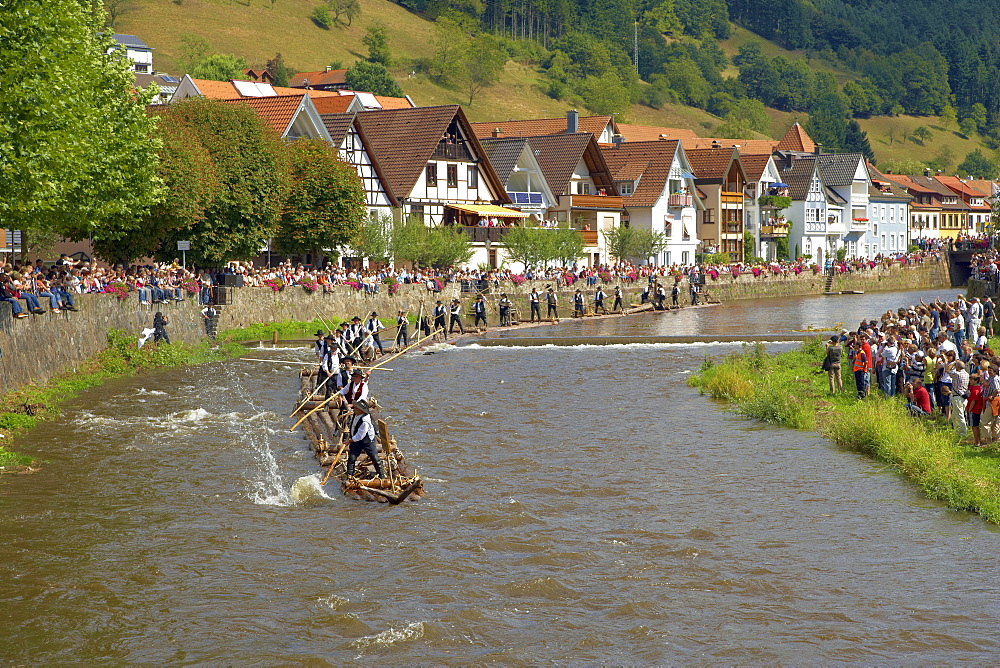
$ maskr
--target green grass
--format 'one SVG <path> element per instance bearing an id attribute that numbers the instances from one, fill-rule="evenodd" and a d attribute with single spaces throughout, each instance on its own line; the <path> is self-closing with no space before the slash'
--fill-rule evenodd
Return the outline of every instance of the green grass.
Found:
<path id="1" fill-rule="evenodd" d="M 98 386 L 110 379 L 133 375 L 148 370 L 221 360 L 241 354 L 245 349 L 237 343 L 227 343 L 214 347 L 207 343 L 192 346 L 184 344 L 148 344 L 139 350 L 135 337 L 121 330 L 112 329 L 108 334 L 108 345 L 105 350 L 78 365 L 74 371 L 58 376 L 43 384 L 28 384 L 17 390 L 0 397 L 0 432 L 8 443 L 15 437 L 31 430 L 41 421 L 50 419 L 61 414 L 60 406 L 89 388 Z M 0 447 L 0 467 L 19 469 L 32 464 L 32 458 Z M 27 413 L 29 406 L 33 415 Z"/>
<path id="2" fill-rule="evenodd" d="M 328 327 L 338 327 L 340 322 L 345 322 L 349 320 L 333 318 L 323 322 L 319 318 L 309 321 L 294 321 L 288 320 L 275 323 L 260 323 L 241 328 L 236 328 L 224 330 L 218 333 L 218 340 L 227 342 L 248 341 L 268 341 L 272 339 L 273 333 L 277 330 L 279 340 L 313 339 L 317 330 L 327 331 Z M 388 329 L 394 332 L 397 327 L 396 318 L 380 317 L 379 321 Z M 416 316 L 409 313 L 408 318 L 410 324 L 416 323 Z"/>
<path id="3" fill-rule="evenodd" d="M 803 430 L 816 430 L 842 447 L 861 452 L 893 466 L 908 476 L 930 497 L 944 502 L 953 508 L 975 512 L 991 522 L 1000 523 L 1000 450 L 993 448 L 976 448 L 961 441 L 952 427 L 940 418 L 920 419 L 909 417 L 902 397 L 882 398 L 875 393 L 865 400 L 857 400 L 851 373 L 844 372 L 845 393 L 829 395 L 827 376 L 820 367 L 823 356 L 823 340 L 814 337 L 795 350 L 772 356 L 766 353 L 762 344 L 746 345 L 742 351 L 717 360 L 707 358 L 700 372 L 689 379 L 689 383 L 712 397 L 730 402 L 737 413 L 768 423 Z"/>

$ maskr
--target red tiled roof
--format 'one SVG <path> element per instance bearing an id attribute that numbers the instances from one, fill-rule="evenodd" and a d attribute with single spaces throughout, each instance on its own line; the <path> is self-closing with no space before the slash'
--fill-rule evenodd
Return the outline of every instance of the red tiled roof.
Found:
<path id="1" fill-rule="evenodd" d="M 815 143 L 804 130 L 799 123 L 795 122 L 789 129 L 781 140 L 777 144 L 775 148 L 778 150 L 785 150 L 811 153 L 815 151 Z"/>
<path id="2" fill-rule="evenodd" d="M 264 97 L 249 97 L 224 100 L 219 101 L 230 104 L 243 104 L 254 109 L 267 125 L 283 135 L 291 123 L 304 97 L 304 91 L 298 91 L 298 95 L 288 95 Z"/>
<path id="3" fill-rule="evenodd" d="M 726 179 L 730 166 L 736 155 L 735 149 L 730 148 L 723 148 L 693 149 L 684 151 L 697 179 Z"/>
<path id="4" fill-rule="evenodd" d="M 197 79 L 191 79 L 203 97 L 210 99 L 226 100 L 240 97 L 239 93 L 233 85 L 231 81 L 220 81 Z"/>
<path id="5" fill-rule="evenodd" d="M 685 129 L 627 124 L 618 124 L 618 133 L 622 135 L 626 142 L 644 142 L 675 139 L 681 139 L 685 145 L 700 139 L 695 132 Z"/>
<path id="6" fill-rule="evenodd" d="M 301 72 L 292 76 L 290 82 L 290 86 L 298 88 L 304 87 L 307 81 L 309 86 L 321 86 L 346 84 L 346 69 L 335 69 L 337 70 L 306 72 Z"/>
<path id="7" fill-rule="evenodd" d="M 588 133 L 564 134 L 528 137 L 528 144 L 534 152 L 543 174 L 553 194 L 558 195 L 569 194 L 568 189 L 574 171 L 580 161 L 584 161 L 596 185 L 605 188 L 609 194 L 617 195 L 617 190 L 613 178 L 593 135 Z"/>
<path id="8" fill-rule="evenodd" d="M 355 98 L 353 95 L 342 96 L 340 95 L 332 95 L 334 96 L 321 97 L 313 99 L 313 103 L 320 114 L 327 114 L 342 113 L 346 112 Z"/>
<path id="9" fill-rule="evenodd" d="M 557 118 L 484 122 L 471 123 L 477 137 L 491 137 L 494 129 L 500 128 L 502 132 L 500 138 L 545 136 L 566 133 L 567 125 L 567 118 Z M 578 133 L 589 133 L 594 135 L 595 139 L 599 140 L 606 127 L 613 122 L 613 116 L 581 116 L 578 120 Z"/>
<path id="10" fill-rule="evenodd" d="M 381 96 L 375 96 L 375 98 L 379 103 L 383 109 L 400 109 L 413 108 L 414 106 L 409 99 L 406 98 Z"/>
<path id="11" fill-rule="evenodd" d="M 740 159 L 749 181 L 758 181 L 762 176 L 771 157 L 770 151 L 766 154 L 744 154 L 741 149 L 740 154 Z"/>
<path id="12" fill-rule="evenodd" d="M 936 177 L 938 181 L 946 186 L 957 194 L 965 198 L 978 197 L 989 197 L 991 193 L 985 193 L 976 187 L 969 181 L 964 181 L 954 176 L 942 176 Z"/>
<path id="13" fill-rule="evenodd" d="M 602 155 L 616 180 L 638 180 L 632 194 L 624 199 L 626 207 L 652 207 L 658 202 L 665 190 L 671 166 L 679 144 L 678 140 L 655 140 L 643 142 L 625 142 L 616 148 L 602 148 Z"/>

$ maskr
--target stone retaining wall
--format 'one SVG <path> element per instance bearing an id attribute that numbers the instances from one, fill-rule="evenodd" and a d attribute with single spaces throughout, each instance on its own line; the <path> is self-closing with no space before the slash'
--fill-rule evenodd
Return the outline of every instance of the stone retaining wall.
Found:
<path id="1" fill-rule="evenodd" d="M 0 302 L 0 391 L 7 392 L 29 382 L 43 382 L 105 348 L 108 329 L 117 328 L 134 333 L 137 338 L 142 327 L 151 327 L 154 311 L 159 308 L 172 320 L 168 330 L 171 340 L 195 344 L 205 336 L 200 308 L 193 299 L 154 307 L 138 305 L 134 294 L 121 303 L 112 295 L 83 295 L 77 298 L 78 313 L 47 314 L 14 321 L 9 304 Z M 461 293 L 459 284 L 449 284 L 437 295 L 420 286 L 403 285 L 397 294 L 389 297 L 386 285 L 373 297 L 345 286 L 335 286 L 334 292 L 309 294 L 297 287 L 276 293 L 267 288 L 232 289 L 233 303 L 220 309 L 219 330 L 242 327 L 252 324 L 290 320 L 337 319 L 376 312 L 391 319 L 401 307 L 416 315 L 422 300 L 427 314 L 438 298 L 446 303 L 459 295 L 467 313 L 475 294 Z M 715 281 L 708 279 L 706 288 L 710 297 L 724 302 L 742 299 L 822 294 L 826 277 L 805 272 L 785 277 L 721 276 Z M 886 291 L 949 287 L 947 262 L 927 262 L 917 266 L 884 268 L 840 276 L 833 282 L 833 290 Z M 543 294 L 549 282 L 526 282 L 516 288 L 509 283 L 501 284 L 519 310 L 522 318 L 528 319 L 528 294 L 533 284 Z M 588 306 L 592 305 L 593 288 L 580 281 L 574 287 L 559 289 L 559 315 L 565 318 L 571 314 L 571 298 L 577 285 L 586 293 Z M 624 287 L 626 305 L 638 302 L 643 282 Z M 681 304 L 688 303 L 688 282 L 681 281 Z M 608 308 L 612 308 L 614 284 L 605 287 Z M 497 324 L 497 314 L 490 310 L 489 326 Z M 673 279 L 668 276 L 665 282 L 669 294 Z M 494 305 L 498 294 L 493 293 L 488 300 Z M 471 317 L 464 317 L 465 325 L 471 325 Z M 541 313 L 545 316 L 544 296 Z"/>

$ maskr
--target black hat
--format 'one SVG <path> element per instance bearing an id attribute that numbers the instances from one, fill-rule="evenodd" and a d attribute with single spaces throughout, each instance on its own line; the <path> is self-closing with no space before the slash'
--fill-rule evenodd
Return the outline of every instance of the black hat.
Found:
<path id="1" fill-rule="evenodd" d="M 504 294 L 502 291 L 501 295 L 502 297 L 506 297 L 507 296 L 505 292 Z"/>
<path id="2" fill-rule="evenodd" d="M 317 333 L 316 331 L 315 336 L 323 336 L 324 334 L 323 330 L 317 330 Z"/>
<path id="3" fill-rule="evenodd" d="M 484 299 L 484 296 L 481 294 L 479 294 L 477 298 L 478 299 Z"/>
<path id="4" fill-rule="evenodd" d="M 442 304 L 442 301 L 437 299 L 436 304 Z"/>
<path id="5" fill-rule="evenodd" d="M 348 325 L 347 321 L 341 321 L 343 322 L 339 323 L 339 327 L 344 327 L 348 326 Z"/>
<path id="6" fill-rule="evenodd" d="M 362 369 L 358 368 L 354 368 L 352 371 L 352 376 L 364 376 L 364 372 Z"/>
<path id="7" fill-rule="evenodd" d="M 366 415 L 370 413 L 370 407 L 368 401 L 363 399 L 359 399 L 352 404 L 352 405 Z"/>
<path id="8" fill-rule="evenodd" d="M 376 317 L 378 316 L 377 312 L 373 311 L 371 314 L 371 317 Z"/>
<path id="9" fill-rule="evenodd" d="M 353 364 L 356 360 L 351 356 L 346 356 L 341 359 L 342 363 L 350 362 Z"/>
<path id="10" fill-rule="evenodd" d="M 359 316 L 355 316 L 352 318 L 352 322 L 355 321 L 361 321 L 361 319 Z"/>
<path id="11" fill-rule="evenodd" d="M 331 335 L 327 335 L 324 338 L 324 340 L 334 341 L 334 337 Z"/>

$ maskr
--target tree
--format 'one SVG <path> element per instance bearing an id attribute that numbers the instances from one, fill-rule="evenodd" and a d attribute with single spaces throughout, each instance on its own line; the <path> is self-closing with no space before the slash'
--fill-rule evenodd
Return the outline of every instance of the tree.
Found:
<path id="1" fill-rule="evenodd" d="M 276 248 L 283 254 L 303 254 L 310 252 L 318 258 L 322 250 L 336 250 L 353 242 L 358 237 L 367 217 L 365 190 L 355 169 L 340 159 L 338 152 L 322 140 L 300 139 L 286 145 L 290 155 L 291 185 L 275 235 Z"/>
<path id="2" fill-rule="evenodd" d="M 389 72 L 385 65 L 361 60 L 357 62 L 348 69 L 345 76 L 348 87 L 356 91 L 370 92 L 376 95 L 392 97 L 403 97 L 405 93 Z"/>
<path id="3" fill-rule="evenodd" d="M 469 95 L 468 105 L 472 106 L 475 96 L 483 89 L 496 85 L 503 71 L 508 59 L 507 52 L 494 36 L 485 33 L 481 33 L 468 41 L 462 62 L 465 85 Z"/>
<path id="4" fill-rule="evenodd" d="M 179 51 L 180 54 L 178 63 L 184 72 L 191 72 L 195 66 L 210 54 L 210 45 L 207 39 L 198 35 L 191 33 L 185 33 L 181 35 Z"/>
<path id="5" fill-rule="evenodd" d="M 620 261 L 628 259 L 632 256 L 632 249 L 634 245 L 634 237 L 636 230 L 630 227 L 618 227 L 600 232 L 604 236 L 606 249 L 610 255 Z"/>
<path id="6" fill-rule="evenodd" d="M 662 232 L 654 232 L 650 230 L 636 230 L 631 251 L 633 258 L 639 259 L 644 263 L 649 262 L 651 258 L 657 258 L 668 245 L 668 240 Z"/>
<path id="7" fill-rule="evenodd" d="M 525 226 L 519 226 L 509 229 L 503 238 L 504 252 L 510 262 L 523 264 L 526 269 L 533 266 L 538 267 L 543 266 L 552 259 L 552 243 L 554 236 L 550 229 Z"/>
<path id="8" fill-rule="evenodd" d="M 248 106 L 195 98 L 171 105 L 161 113 L 175 115 L 179 124 L 207 153 L 219 182 L 217 194 L 205 208 L 203 217 L 186 229 L 167 229 L 159 256 L 168 259 L 175 255 L 174 244 L 177 240 L 189 240 L 192 248 L 188 255 L 196 265 L 217 266 L 229 260 L 250 258 L 258 254 L 275 232 L 277 223 L 283 209 L 290 184 L 288 154 L 283 141 L 277 132 L 266 126 L 257 113 Z"/>
<path id="9" fill-rule="evenodd" d="M 270 73 L 273 78 L 275 87 L 288 87 L 291 74 L 284 61 L 282 54 L 279 52 L 271 59 L 266 64 L 265 69 Z"/>
<path id="10" fill-rule="evenodd" d="M 316 25 L 325 30 L 329 30 L 335 23 L 335 19 L 331 12 L 329 7 L 325 5 L 319 5 L 314 8 L 310 16 L 311 19 Z"/>
<path id="11" fill-rule="evenodd" d="M 577 230 L 569 226 L 568 223 L 563 223 L 554 231 L 550 230 L 553 235 L 552 248 L 552 253 L 553 259 L 566 266 L 570 265 L 577 261 L 583 253 L 584 243 L 582 234 Z"/>
<path id="12" fill-rule="evenodd" d="M 444 268 L 463 264 L 471 258 L 474 252 L 469 237 L 452 226 L 430 228 L 426 226 L 420 216 L 411 216 L 404 224 L 394 227 L 392 243 L 396 259 L 408 261 L 417 265 Z"/>
<path id="13" fill-rule="evenodd" d="M 762 102 L 751 98 L 743 98 L 734 103 L 725 117 L 725 121 L 716 129 L 715 133 L 718 137 L 736 139 L 754 139 L 757 133 L 768 135 L 770 126 L 770 119 Z"/>
<path id="14" fill-rule="evenodd" d="M 244 78 L 248 65 L 246 58 L 225 54 L 213 54 L 204 57 L 196 63 L 189 73 L 192 78 L 220 81 L 225 81 Z"/>
<path id="15" fill-rule="evenodd" d="M 874 163 L 875 161 L 874 152 L 871 146 L 866 133 L 860 126 L 857 121 L 852 119 L 847 124 L 844 141 L 842 148 L 846 151 L 859 153 L 863 154 L 866 159 Z"/>
<path id="16" fill-rule="evenodd" d="M 957 167 L 957 171 L 962 175 L 991 179 L 995 177 L 997 173 L 997 166 L 990 160 L 978 148 L 967 154 L 963 162 Z"/>
<path id="17" fill-rule="evenodd" d="M 389 44 L 388 32 L 385 26 L 380 23 L 375 23 L 367 28 L 365 36 L 362 39 L 363 44 L 368 48 L 368 61 L 374 63 L 379 63 L 388 68 L 392 66 L 392 59 Z"/>
<path id="18" fill-rule="evenodd" d="M 359 0 L 326 0 L 327 7 L 332 15 L 334 24 L 343 24 L 349 27 L 352 22 L 361 12 Z"/>
<path id="19" fill-rule="evenodd" d="M 113 29 L 115 29 L 118 18 L 123 14 L 130 11 L 131 0 L 104 0 L 104 6 L 107 12 L 107 26 Z"/>
<path id="20" fill-rule="evenodd" d="M 929 139 L 932 135 L 931 131 L 924 125 L 920 125 L 912 131 L 911 139 L 916 143 L 923 145 L 927 139 Z"/>
<path id="21" fill-rule="evenodd" d="M 361 229 L 356 240 L 352 244 L 354 250 L 362 256 L 370 260 L 382 263 L 390 262 L 393 258 L 393 220 L 386 214 L 373 214 Z"/>
<path id="22" fill-rule="evenodd" d="M 845 96 L 836 91 L 826 93 L 819 97 L 810 110 L 810 116 L 805 127 L 810 136 L 829 150 L 841 150 L 845 143 L 847 129 L 849 108 Z"/>
<path id="23" fill-rule="evenodd" d="M 27 238 L 55 234 L 75 240 L 90 237 L 100 240 L 121 235 L 137 226 L 143 214 L 164 197 L 162 183 L 156 173 L 156 154 L 160 144 L 155 132 L 156 120 L 145 113 L 151 92 L 135 91 L 131 63 L 103 26 L 104 14 L 94 15 L 75 0 L 16 0 L 0 12 L 0 58 L 4 64 L 4 80 L 0 86 L 0 214 L 6 226 L 22 230 Z"/>

